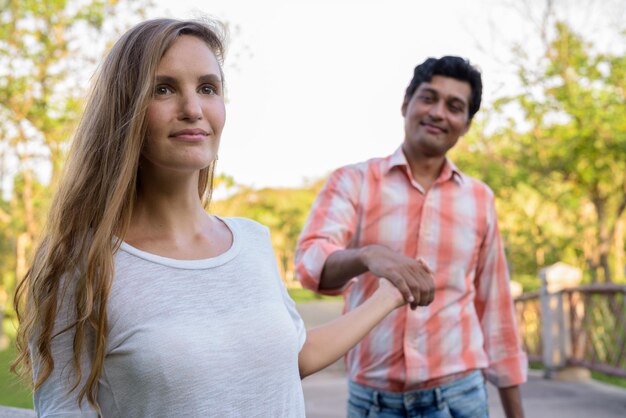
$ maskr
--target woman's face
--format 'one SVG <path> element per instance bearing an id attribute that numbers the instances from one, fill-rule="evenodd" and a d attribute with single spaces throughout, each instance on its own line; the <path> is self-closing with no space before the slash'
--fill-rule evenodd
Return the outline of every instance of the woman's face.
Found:
<path id="1" fill-rule="evenodd" d="M 158 65 L 153 95 L 147 110 L 147 136 L 142 153 L 143 160 L 142 167 L 149 166 L 153 169 L 181 172 L 193 172 L 207 167 L 217 156 L 220 138 L 225 121 L 225 109 L 220 66 L 214 54 L 204 41 L 194 36 L 182 35 L 175 40 Z"/>

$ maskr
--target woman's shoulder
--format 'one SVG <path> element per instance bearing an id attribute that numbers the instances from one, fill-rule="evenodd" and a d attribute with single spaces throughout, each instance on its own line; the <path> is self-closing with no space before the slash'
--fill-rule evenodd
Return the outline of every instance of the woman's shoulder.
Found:
<path id="1" fill-rule="evenodd" d="M 218 217 L 223 221 L 236 232 L 269 235 L 269 228 L 265 225 L 251 219 L 242 217 Z"/>

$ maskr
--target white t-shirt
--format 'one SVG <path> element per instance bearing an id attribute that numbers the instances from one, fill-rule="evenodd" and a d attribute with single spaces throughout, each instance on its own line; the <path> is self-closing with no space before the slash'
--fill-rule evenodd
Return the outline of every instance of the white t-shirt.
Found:
<path id="1" fill-rule="evenodd" d="M 268 229 L 255 222 L 240 218 L 223 218 L 233 235 L 233 244 L 228 251 L 214 258 L 201 260 L 174 260 L 147 253 L 124 243 L 115 256 L 115 275 L 108 304 L 109 333 L 104 366 L 99 382 L 98 402 L 105 418 L 112 417 L 304 417 L 304 403 L 298 367 L 298 354 L 305 340 L 304 325 L 279 277 Z M 71 358 L 73 332 L 67 332 L 53 340 L 54 372 L 34 395 L 36 412 L 43 417 L 96 417 L 95 413 L 85 399 L 79 409 L 76 399 L 77 391 L 66 394 L 74 380 Z M 61 313 L 56 325 L 59 330 L 69 318 L 68 310 Z M 83 383 L 89 372 L 89 359 L 83 359 Z M 34 360 L 35 376 L 38 368 Z"/>

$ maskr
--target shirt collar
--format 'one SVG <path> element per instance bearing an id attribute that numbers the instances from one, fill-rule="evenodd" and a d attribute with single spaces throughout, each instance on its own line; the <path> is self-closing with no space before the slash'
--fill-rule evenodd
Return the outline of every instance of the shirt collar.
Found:
<path id="1" fill-rule="evenodd" d="M 446 157 L 443 168 L 436 182 L 442 182 L 450 180 L 454 180 L 461 185 L 464 183 L 464 175 L 450 159 Z M 384 170 L 384 175 L 388 174 L 390 171 L 396 167 L 406 170 L 406 174 L 410 174 L 410 167 L 401 146 L 395 150 L 393 154 L 388 157 L 388 162 L 387 166 Z"/>

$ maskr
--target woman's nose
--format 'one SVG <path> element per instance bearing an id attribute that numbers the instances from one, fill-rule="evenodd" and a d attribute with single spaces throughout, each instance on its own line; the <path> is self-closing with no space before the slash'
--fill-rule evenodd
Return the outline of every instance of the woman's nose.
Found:
<path id="1" fill-rule="evenodd" d="M 179 119 L 184 120 L 197 120 L 202 118 L 202 110 L 200 98 L 195 94 L 181 96 L 180 110 Z"/>

